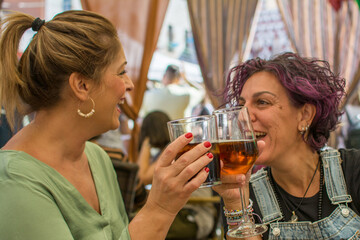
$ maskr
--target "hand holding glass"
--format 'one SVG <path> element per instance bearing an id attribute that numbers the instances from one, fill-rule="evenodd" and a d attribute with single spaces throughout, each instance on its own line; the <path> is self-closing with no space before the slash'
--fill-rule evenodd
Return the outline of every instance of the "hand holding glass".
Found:
<path id="1" fill-rule="evenodd" d="M 210 187 L 221 183 L 220 178 L 220 161 L 217 154 L 213 152 L 214 147 L 214 143 L 216 139 L 215 125 L 215 121 L 213 116 L 206 115 L 200 116 L 184 118 L 171 121 L 168 122 L 168 128 L 171 142 L 180 136 L 190 131 L 193 135 L 193 140 L 187 145 L 177 154 L 176 159 L 189 150 L 196 146 L 196 145 L 205 141 L 209 141 L 213 145 L 209 152 L 213 153 L 213 160 L 206 166 L 210 169 L 209 174 L 206 180 L 200 187 Z"/>
<path id="2" fill-rule="evenodd" d="M 246 107 L 235 107 L 231 108 L 225 108 L 214 111 L 213 113 L 216 119 L 217 137 L 220 158 L 223 162 L 223 167 L 221 171 L 221 175 L 227 175 L 246 174 L 253 165 L 258 156 L 258 150 L 250 118 Z M 246 204 L 244 193 L 242 188 L 239 188 L 240 193 L 242 214 L 238 227 L 230 229 L 227 234 L 232 237 L 237 238 L 245 238 L 263 234 L 267 229 L 266 225 L 256 224 L 255 225 L 252 214 L 247 212 L 245 204 Z"/>

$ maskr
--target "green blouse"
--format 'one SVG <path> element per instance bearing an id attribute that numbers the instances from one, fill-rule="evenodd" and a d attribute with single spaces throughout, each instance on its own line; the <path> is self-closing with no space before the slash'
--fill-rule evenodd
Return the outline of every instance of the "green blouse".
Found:
<path id="1" fill-rule="evenodd" d="M 87 141 L 85 150 L 94 180 L 101 209 L 101 215 L 90 206 L 74 186 L 53 168 L 23 152 L 10 150 L 0 150 L 0 239 L 13 240 L 68 240 L 72 239 L 79 240 L 105 240 L 130 239 L 128 228 L 128 218 L 124 206 L 114 169 L 108 155 L 99 146 Z"/>

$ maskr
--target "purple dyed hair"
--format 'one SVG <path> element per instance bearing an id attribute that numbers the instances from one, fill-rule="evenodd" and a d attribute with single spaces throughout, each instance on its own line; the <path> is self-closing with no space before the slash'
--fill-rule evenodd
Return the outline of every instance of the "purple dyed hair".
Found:
<path id="1" fill-rule="evenodd" d="M 335 130 L 336 126 L 339 122 L 339 117 L 344 113 L 339 110 L 339 104 L 342 98 L 345 94 L 345 79 L 336 74 L 331 71 L 329 63 L 326 61 L 315 59 L 303 58 L 293 53 L 284 53 L 269 60 L 265 60 L 258 58 L 249 60 L 231 69 L 227 77 L 225 92 L 225 103 L 236 106 L 239 102 L 239 98 L 245 83 L 252 75 L 258 72 L 265 71 L 274 74 L 287 91 L 291 103 L 296 107 L 300 107 L 307 103 L 312 104 L 316 107 L 316 114 L 309 129 L 308 138 L 304 139 L 314 150 L 318 150 L 325 145 L 330 135 L 330 131 Z"/>

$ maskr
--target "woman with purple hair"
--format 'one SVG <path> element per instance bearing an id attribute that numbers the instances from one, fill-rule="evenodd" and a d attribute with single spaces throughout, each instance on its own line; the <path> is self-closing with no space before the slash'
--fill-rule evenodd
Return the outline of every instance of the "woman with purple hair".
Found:
<path id="1" fill-rule="evenodd" d="M 334 149 L 326 146 L 331 131 L 335 130 L 342 113 L 339 109 L 339 104 L 345 93 L 345 80 L 331 71 L 328 62 L 320 60 L 304 58 L 292 53 L 285 53 L 268 60 L 258 58 L 249 60 L 231 69 L 227 79 L 225 94 L 226 103 L 232 105 L 243 105 L 248 108 L 260 151 L 256 164 L 268 166 L 251 176 L 232 176 L 222 179 L 223 184 L 214 188 L 223 197 L 225 212 L 230 228 L 234 227 L 234 221 L 228 220 L 237 214 L 241 215 L 240 196 L 236 186 L 248 184 L 249 210 L 254 212 L 255 221 L 261 221 L 269 226 L 268 231 L 263 235 L 263 239 L 359 239 L 360 219 L 359 215 L 360 205 L 360 151 L 353 149 Z"/>

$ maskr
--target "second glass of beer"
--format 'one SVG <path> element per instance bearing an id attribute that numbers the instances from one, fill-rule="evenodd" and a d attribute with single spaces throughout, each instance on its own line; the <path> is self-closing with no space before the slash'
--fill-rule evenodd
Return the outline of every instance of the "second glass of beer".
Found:
<path id="1" fill-rule="evenodd" d="M 180 136 L 186 133 L 190 132 L 193 134 L 193 138 L 191 142 L 182 149 L 177 155 L 175 160 L 183 154 L 191 149 L 196 146 L 196 145 L 205 141 L 209 141 L 212 145 L 212 147 L 210 150 L 214 157 L 212 161 L 208 165 L 209 170 L 209 174 L 206 180 L 200 187 L 210 187 L 216 185 L 221 184 L 220 177 L 220 161 L 218 155 L 218 151 L 216 151 L 216 134 L 215 121 L 214 116 L 208 115 L 201 116 L 191 117 L 170 121 L 167 123 L 170 137 L 170 140 L 173 141 Z"/>
<path id="2" fill-rule="evenodd" d="M 239 106 L 235 107 L 218 109 L 212 113 L 216 116 L 216 123 L 218 147 L 220 154 L 220 158 L 223 162 L 222 172 L 223 176 L 230 175 L 245 174 L 250 170 L 258 156 L 258 150 L 256 140 L 251 121 L 250 116 L 246 107 Z M 231 228 L 227 233 L 228 236 L 235 238 L 246 238 L 259 235 L 263 233 L 268 229 L 264 224 L 255 224 L 252 213 L 251 208 L 247 209 L 246 205 L 246 201 L 243 189 L 239 188 L 241 204 L 241 211 L 237 212 L 239 218 L 237 227 Z"/>

